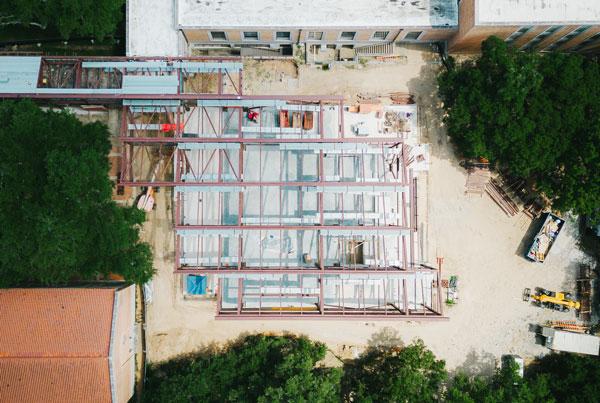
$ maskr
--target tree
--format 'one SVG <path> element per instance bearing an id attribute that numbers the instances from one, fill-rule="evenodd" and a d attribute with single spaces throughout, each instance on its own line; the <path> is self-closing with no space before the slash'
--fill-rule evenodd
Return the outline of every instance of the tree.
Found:
<path id="1" fill-rule="evenodd" d="M 479 58 L 459 64 L 451 59 L 448 69 L 439 75 L 439 91 L 447 114 L 445 120 L 449 134 L 462 155 L 468 158 L 484 157 L 511 177 L 522 179 L 551 198 L 555 208 L 563 211 L 572 210 L 578 214 L 591 214 L 600 203 L 600 150 L 600 99 L 597 95 L 600 89 L 600 68 L 598 62 L 572 54 L 550 53 L 545 55 L 517 51 L 496 37 L 489 37 L 482 45 L 482 53 Z"/>
<path id="2" fill-rule="evenodd" d="M 346 364 L 342 387 L 344 401 L 369 402 L 431 402 L 438 401 L 441 393 L 441 386 L 446 377 L 445 364 L 443 360 L 437 360 L 433 353 L 425 347 L 421 340 L 417 340 L 412 344 L 404 348 L 379 346 L 370 349 L 363 355 L 357 359 Z"/>
<path id="3" fill-rule="evenodd" d="M 493 377 L 488 379 L 478 376 L 472 377 L 459 373 L 453 380 L 452 384 L 445 393 L 445 401 L 449 403 L 526 403 L 538 401 L 542 401 L 550 403 L 555 401 L 550 393 L 547 377 L 540 377 L 530 380 L 522 379 L 518 373 L 518 365 L 512 360 L 509 365 L 504 366 L 496 371 Z"/>
<path id="4" fill-rule="evenodd" d="M 132 207 L 126 208 L 119 207 L 111 200 L 113 183 L 108 179 L 110 142 L 107 127 L 99 123 L 85 125 L 67 112 L 42 111 L 30 101 L 5 101 L 0 104 L 0 141 L 3 145 L 0 149 L 0 270 L 0 286 L 5 287 L 30 282 L 49 284 L 59 284 L 75 279 L 92 279 L 99 275 L 120 274 L 127 280 L 143 283 L 149 280 L 153 274 L 151 249 L 148 244 L 139 242 L 139 229 L 145 218 L 144 213 Z"/>
<path id="5" fill-rule="evenodd" d="M 71 35 L 90 36 L 101 39 L 114 33 L 118 25 L 123 18 L 123 12 L 124 0 L 3 0 L 0 4 L 0 25 L 21 24 L 38 26 L 44 29 L 49 26 L 55 27 L 64 39 L 68 39 Z"/>
<path id="6" fill-rule="evenodd" d="M 316 366 L 317 362 L 324 358 L 326 349 L 323 344 L 312 342 L 305 337 L 252 335 L 243 338 L 221 350 L 184 357 L 149 368 L 147 385 L 144 392 L 144 400 L 150 402 L 187 402 L 191 401 L 212 402 L 225 402 L 229 401 L 242 402 L 331 402 L 339 400 L 339 383 L 342 370 L 334 368 L 321 368 Z"/>
<path id="7" fill-rule="evenodd" d="M 546 378 L 550 392 L 556 401 L 568 403 L 585 402 L 597 402 L 600 398 L 600 358 L 596 356 L 587 356 L 565 353 L 549 354 L 535 361 L 532 365 L 528 367 L 528 378 L 535 380 Z"/>

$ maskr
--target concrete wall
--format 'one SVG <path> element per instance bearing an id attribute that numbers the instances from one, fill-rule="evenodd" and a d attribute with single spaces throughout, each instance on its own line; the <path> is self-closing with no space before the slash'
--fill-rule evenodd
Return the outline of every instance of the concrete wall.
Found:
<path id="1" fill-rule="evenodd" d="M 481 47 L 481 43 L 490 36 L 494 35 L 502 39 L 505 39 L 520 28 L 517 26 L 505 26 L 499 27 L 475 26 L 461 36 L 457 36 L 450 42 L 449 47 L 450 52 L 467 53 L 472 53 L 479 52 Z"/>
<path id="2" fill-rule="evenodd" d="M 459 30 L 455 28 L 451 29 L 447 29 L 441 28 L 443 29 L 429 29 L 425 30 L 423 35 L 420 37 L 419 42 L 425 42 L 446 41 L 450 40 Z M 410 31 L 405 31 L 408 32 Z"/>
<path id="3" fill-rule="evenodd" d="M 129 286 L 126 288 L 116 291 L 118 303 L 116 307 L 116 312 L 115 323 L 113 323 L 114 331 L 114 337 L 111 342 L 112 348 L 112 363 L 114 378 L 116 382 L 116 394 L 118 403 L 126 403 L 133 396 L 135 379 L 135 342 L 134 338 L 135 314 L 135 286 Z"/>
<path id="4" fill-rule="evenodd" d="M 459 4 L 458 30 L 457 37 L 461 38 L 470 30 L 471 30 L 475 23 L 475 16 L 474 12 L 475 8 L 475 0 L 462 0 Z"/>
<path id="5" fill-rule="evenodd" d="M 228 45 L 255 44 L 267 45 L 274 44 L 309 43 L 338 44 L 340 45 L 347 44 L 353 45 L 362 44 L 391 42 L 395 40 L 403 40 L 405 35 L 411 32 L 423 31 L 417 42 L 423 42 L 443 40 L 448 40 L 456 33 L 458 29 L 439 29 L 428 27 L 393 28 L 387 27 L 375 27 L 367 29 L 358 29 L 350 27 L 333 29 L 323 28 L 293 29 L 288 28 L 262 29 L 258 28 L 238 29 L 220 29 L 226 33 L 227 40 L 223 41 L 211 40 L 209 31 L 220 31 L 216 29 L 182 29 L 190 45 L 199 44 L 207 44 L 211 45 L 224 44 Z M 259 33 L 259 40 L 244 40 L 241 35 L 245 31 L 255 31 Z M 291 41 L 276 40 L 276 31 L 291 32 Z M 373 39 L 373 34 L 377 31 L 389 31 L 388 37 L 384 41 Z M 356 32 L 354 40 L 342 40 L 340 34 L 345 31 Z M 323 32 L 322 40 L 309 40 L 308 36 L 311 31 Z"/>

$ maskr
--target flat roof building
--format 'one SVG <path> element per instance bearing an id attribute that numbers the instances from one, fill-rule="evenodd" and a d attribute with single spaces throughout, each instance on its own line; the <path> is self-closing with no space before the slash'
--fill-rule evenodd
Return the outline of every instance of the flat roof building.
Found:
<path id="1" fill-rule="evenodd" d="M 245 56 L 292 56 L 294 44 L 304 47 L 307 62 L 320 61 L 319 52 L 326 56 L 332 53 L 335 60 L 346 60 L 356 56 L 383 55 L 394 54 L 393 49 L 381 45 L 402 42 L 426 43 L 431 42 L 447 42 L 451 52 L 478 52 L 482 41 L 493 34 L 522 50 L 594 52 L 600 48 L 600 1 L 546 0 L 371 0 L 342 1 L 338 0 L 257 1 L 231 0 L 218 1 L 174 0 L 127 0 L 127 56 L 164 56 L 207 55 L 222 56 L 226 53 Z"/>
<path id="2" fill-rule="evenodd" d="M 450 52 L 478 52 L 482 41 L 492 35 L 497 36 L 514 46 L 522 50 L 549 51 L 575 51 L 580 52 L 593 51 L 600 46 L 600 1 L 546 0 L 461 0 L 459 6 L 459 32 L 450 42 Z"/>
<path id="3" fill-rule="evenodd" d="M 524 25 L 529 24 L 544 25 L 561 23 L 567 25 L 590 24 L 598 24 L 600 20 L 600 2 L 595 1 L 567 0 L 505 0 L 483 1 L 478 0 L 476 8 L 477 14 L 477 20 L 480 25 Z"/>
<path id="4" fill-rule="evenodd" d="M 326 27 L 364 27 L 386 26 L 393 27 L 400 25 L 419 27 L 451 27 L 457 24 L 457 7 L 455 1 L 440 0 L 393 1 L 385 0 L 359 1 L 327 0 L 307 0 L 285 1 L 259 0 L 250 2 L 243 0 L 210 1 L 178 0 L 178 23 L 181 28 L 205 28 L 218 27 L 241 28 L 251 26 L 276 28 L 288 26 L 313 28 Z"/>
<path id="5" fill-rule="evenodd" d="M 156 55 L 173 55 L 185 52 L 214 51 L 219 48 L 235 48 L 238 52 L 258 47 L 265 47 L 273 49 L 289 49 L 294 44 L 328 45 L 336 48 L 360 46 L 400 41 L 415 42 L 428 42 L 449 40 L 457 30 L 458 8 L 455 0 L 424 0 L 402 1 L 376 0 L 371 1 L 303 0 L 288 2 L 265 0 L 248 2 L 243 0 L 214 1 L 176 0 L 167 1 L 149 0 L 128 0 L 127 53 L 131 56 Z M 147 9 L 152 7 L 153 2 L 160 11 L 160 18 L 148 17 Z"/>

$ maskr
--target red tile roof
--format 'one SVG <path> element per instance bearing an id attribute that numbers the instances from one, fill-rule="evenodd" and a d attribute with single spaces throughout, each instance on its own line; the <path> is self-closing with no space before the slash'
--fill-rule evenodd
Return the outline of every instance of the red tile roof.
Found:
<path id="1" fill-rule="evenodd" d="M 111 391 L 108 361 L 115 289 L 111 288 L 94 289 L 86 288 L 47 288 L 43 289 L 16 289 L 0 290 L 0 402 L 66 402 L 70 401 L 111 402 Z"/>
<path id="2" fill-rule="evenodd" d="M 0 290 L 0 357 L 108 357 L 113 306 L 115 290 L 111 288 L 101 289 L 85 289 L 47 288 L 45 289 L 16 289 Z"/>
<path id="3" fill-rule="evenodd" d="M 110 386 L 108 358 L 1 358 L 0 363 L 0 402 L 20 403 L 41 402 L 49 403 L 82 402 L 107 402 L 111 402 L 111 390 Z"/>

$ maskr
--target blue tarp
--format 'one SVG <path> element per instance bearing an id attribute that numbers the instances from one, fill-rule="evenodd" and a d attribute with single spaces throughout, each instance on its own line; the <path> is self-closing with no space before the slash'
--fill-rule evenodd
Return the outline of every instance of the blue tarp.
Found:
<path id="1" fill-rule="evenodd" d="M 188 294 L 195 295 L 202 295 L 206 294 L 206 276 L 192 275 L 188 275 L 186 281 L 186 290 Z"/>

